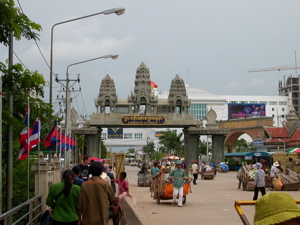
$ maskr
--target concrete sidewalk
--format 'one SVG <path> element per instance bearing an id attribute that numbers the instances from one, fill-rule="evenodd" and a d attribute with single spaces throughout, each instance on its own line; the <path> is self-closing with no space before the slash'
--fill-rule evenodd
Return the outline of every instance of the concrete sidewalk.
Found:
<path id="1" fill-rule="evenodd" d="M 214 180 L 204 180 L 198 179 L 198 185 L 192 185 L 192 193 L 188 193 L 186 204 L 182 208 L 171 205 L 171 200 L 162 200 L 159 206 L 154 199 L 150 197 L 149 187 L 137 187 L 137 172 L 140 170 L 136 167 L 126 166 L 126 170 L 130 188 L 130 192 L 136 197 L 137 205 L 152 224 L 157 224 L 166 225 L 170 224 L 175 225 L 204 224 L 215 225 L 238 225 L 243 224 L 234 207 L 234 202 L 238 200 L 252 200 L 254 192 L 252 191 L 242 191 L 242 189 L 238 189 L 238 181 L 236 177 L 236 172 L 218 173 Z M 243 209 L 248 220 L 252 225 L 255 208 L 255 206 L 244 206 Z M 287 193 L 296 199 L 300 199 L 300 191 L 287 191 Z M 272 192 L 267 188 L 267 193 Z M 261 196 L 259 193 L 259 199 Z"/>

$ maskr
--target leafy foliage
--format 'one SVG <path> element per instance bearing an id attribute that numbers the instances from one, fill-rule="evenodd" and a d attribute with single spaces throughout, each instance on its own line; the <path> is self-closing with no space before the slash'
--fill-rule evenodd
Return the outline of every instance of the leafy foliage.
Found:
<path id="1" fill-rule="evenodd" d="M 161 148 L 164 152 L 165 153 L 173 153 L 178 156 L 182 157 L 184 154 L 183 142 L 181 140 L 183 133 L 180 133 L 178 136 L 177 133 L 174 131 L 172 131 L 168 129 L 167 131 L 163 131 L 162 134 L 163 135 L 159 137 L 160 143 L 162 147 Z"/>
<path id="2" fill-rule="evenodd" d="M 245 152 L 253 150 L 252 147 L 252 145 L 248 143 L 245 139 L 241 138 L 242 139 L 237 140 L 235 144 L 235 151 L 238 152 Z"/>
<path id="3" fill-rule="evenodd" d="M 135 153 L 135 149 L 133 148 L 129 148 L 126 153 L 125 156 L 127 158 L 134 158 L 134 156 L 129 155 Z"/>
<path id="4" fill-rule="evenodd" d="M 212 147 L 211 142 L 207 142 L 204 140 L 199 139 L 199 154 L 200 156 L 207 155 L 207 144 L 208 146 L 208 151 L 210 152 L 212 151 Z"/>
<path id="5" fill-rule="evenodd" d="M 0 3 L 0 43 L 1 43 L 7 46 L 9 43 L 9 34 L 12 30 L 14 34 L 14 37 L 18 40 L 20 40 L 22 36 L 23 37 L 29 40 L 31 39 L 35 40 L 39 40 L 38 37 L 39 35 L 33 30 L 40 31 L 42 29 L 40 25 L 30 20 L 26 15 L 21 12 L 19 8 L 15 7 L 14 1 L 12 0 L 1 0 Z"/>

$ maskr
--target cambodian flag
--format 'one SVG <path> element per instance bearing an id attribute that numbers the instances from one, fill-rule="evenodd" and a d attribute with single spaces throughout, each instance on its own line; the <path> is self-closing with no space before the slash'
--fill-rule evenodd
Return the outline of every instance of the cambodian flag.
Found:
<path id="1" fill-rule="evenodd" d="M 55 147 L 56 143 L 57 128 L 58 129 L 56 122 L 54 126 L 48 135 L 44 140 L 44 144 L 48 150 L 51 150 L 54 145 Z"/>

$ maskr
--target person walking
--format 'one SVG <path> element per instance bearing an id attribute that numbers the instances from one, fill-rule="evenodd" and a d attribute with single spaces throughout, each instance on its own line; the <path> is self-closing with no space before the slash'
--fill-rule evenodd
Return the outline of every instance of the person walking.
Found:
<path id="1" fill-rule="evenodd" d="M 280 169 L 277 167 L 280 167 L 281 168 L 279 163 L 276 161 L 277 162 L 273 163 L 273 166 L 272 164 L 270 175 L 272 183 L 269 189 L 272 190 L 274 189 L 273 183 L 273 179 L 277 174 L 278 172 L 279 174 Z"/>
<path id="2" fill-rule="evenodd" d="M 182 207 L 183 193 L 184 180 L 182 179 L 173 179 L 173 198 L 172 205 L 176 205 L 177 194 L 178 195 L 179 193 L 178 203 L 178 207 Z M 169 176 L 171 182 L 172 178 L 182 178 L 186 177 L 185 174 L 184 170 L 182 168 L 182 162 L 180 161 L 176 161 L 175 164 L 176 164 L 176 168 L 175 169 L 171 171 L 170 175 Z"/>
<path id="3" fill-rule="evenodd" d="M 115 194 L 113 189 L 109 183 L 100 177 L 104 168 L 102 163 L 95 161 L 90 166 L 90 170 L 92 177 L 81 186 L 79 198 L 78 203 L 78 225 L 82 224 L 85 225 L 107 225 L 109 220 L 109 202 L 111 202 L 115 199 Z"/>
<path id="4" fill-rule="evenodd" d="M 79 165 L 81 170 L 81 177 L 84 181 L 85 182 L 89 179 L 90 171 L 89 164 L 90 166 L 91 161 L 89 156 L 85 155 L 83 158 L 83 162 Z"/>
<path id="5" fill-rule="evenodd" d="M 51 185 L 48 195 L 46 199 L 46 204 L 51 207 L 50 213 L 52 220 L 52 225 L 64 225 L 62 224 L 71 225 L 77 225 L 78 221 L 77 208 L 77 204 L 79 196 L 80 187 L 72 183 L 75 179 L 75 173 L 71 170 L 66 170 L 63 174 L 63 181 L 55 184 Z"/>
<path id="6" fill-rule="evenodd" d="M 81 170 L 79 166 L 74 166 L 72 169 L 73 173 L 74 171 L 75 177 L 73 184 L 75 184 L 79 186 L 80 186 L 84 183 L 83 179 L 80 178 L 81 174 Z"/>
<path id="7" fill-rule="evenodd" d="M 255 166 L 257 169 L 256 174 L 255 172 L 254 184 L 255 190 L 254 188 L 254 193 L 253 200 L 257 200 L 258 196 L 258 192 L 260 191 L 263 197 L 266 193 L 265 186 L 265 173 L 263 169 L 262 171 L 262 164 L 260 163 L 256 163 Z"/>
<path id="8" fill-rule="evenodd" d="M 199 163 L 195 160 L 192 165 L 192 174 L 194 178 L 193 180 L 193 184 L 196 185 L 197 185 L 197 181 L 199 172 L 199 168 L 197 163 Z"/>

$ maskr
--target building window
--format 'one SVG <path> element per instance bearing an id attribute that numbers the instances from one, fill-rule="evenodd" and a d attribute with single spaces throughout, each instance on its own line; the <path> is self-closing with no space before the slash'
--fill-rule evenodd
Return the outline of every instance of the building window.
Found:
<path id="1" fill-rule="evenodd" d="M 105 133 L 101 133 L 101 138 L 102 140 L 106 140 L 107 138 L 107 134 Z"/>
<path id="2" fill-rule="evenodd" d="M 267 105 L 268 102 L 266 101 L 259 101 L 259 103 Z"/>
<path id="3" fill-rule="evenodd" d="M 272 108 L 272 111 L 275 111 L 275 108 Z"/>
<path id="4" fill-rule="evenodd" d="M 230 103 L 239 103 L 236 101 L 230 101 Z"/>
<path id="5" fill-rule="evenodd" d="M 277 105 L 277 101 L 269 101 L 269 105 Z"/>
<path id="6" fill-rule="evenodd" d="M 279 101 L 279 105 L 287 105 L 287 101 Z"/>
<path id="7" fill-rule="evenodd" d="M 142 139 L 142 133 L 135 133 L 134 135 L 134 139 Z"/>
<path id="8" fill-rule="evenodd" d="M 201 119 L 205 119 L 207 112 L 207 105 L 205 104 L 191 104 L 189 109 L 189 113 L 192 114 L 194 114 L 198 120 Z"/>
<path id="9" fill-rule="evenodd" d="M 249 103 L 259 103 L 256 101 L 249 101 Z"/>
<path id="10" fill-rule="evenodd" d="M 284 111 L 284 108 L 282 108 L 282 111 Z"/>
<path id="11" fill-rule="evenodd" d="M 240 103 L 248 103 L 248 101 L 240 101 Z"/>
<path id="12" fill-rule="evenodd" d="M 124 139 L 132 139 L 132 133 L 124 133 Z"/>

